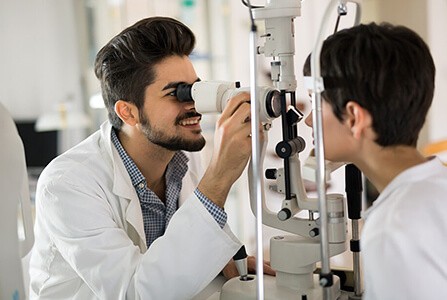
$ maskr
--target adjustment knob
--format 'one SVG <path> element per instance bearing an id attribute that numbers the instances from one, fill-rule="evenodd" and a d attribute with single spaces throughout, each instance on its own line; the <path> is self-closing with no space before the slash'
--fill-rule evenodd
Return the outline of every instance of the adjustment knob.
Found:
<path id="1" fill-rule="evenodd" d="M 311 237 L 315 237 L 319 235 L 319 229 L 317 228 L 313 228 L 313 229 L 309 231 L 309 236 Z"/>
<path id="2" fill-rule="evenodd" d="M 268 179 L 277 179 L 277 169 L 266 169 L 265 173 L 265 177 Z"/>
<path id="3" fill-rule="evenodd" d="M 286 158 L 290 157 L 293 153 L 293 149 L 291 145 L 287 142 L 286 141 L 282 141 L 278 143 L 275 149 L 276 154 L 281 158 Z"/>
<path id="4" fill-rule="evenodd" d="M 286 208 L 283 208 L 282 210 L 278 212 L 277 216 L 279 220 L 284 221 L 290 218 L 291 217 L 291 213 L 290 209 Z"/>
<path id="5" fill-rule="evenodd" d="M 288 141 L 282 141 L 277 144 L 275 149 L 276 153 L 279 157 L 284 159 L 302 151 L 303 151 L 306 145 L 304 139 L 301 137 L 297 137 L 293 139 Z"/>

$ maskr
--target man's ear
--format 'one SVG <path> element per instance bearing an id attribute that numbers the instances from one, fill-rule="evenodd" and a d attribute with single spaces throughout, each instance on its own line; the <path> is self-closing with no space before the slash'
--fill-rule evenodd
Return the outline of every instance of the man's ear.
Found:
<path id="1" fill-rule="evenodd" d="M 139 116 L 137 107 L 133 104 L 122 100 L 118 100 L 115 104 L 114 108 L 115 112 L 122 121 L 127 124 L 131 126 L 135 126 L 139 121 Z"/>
<path id="2" fill-rule="evenodd" d="M 354 101 L 349 101 L 345 107 L 345 123 L 349 128 L 354 138 L 358 139 L 368 133 L 372 127 L 372 118 L 369 112 L 364 108 Z"/>

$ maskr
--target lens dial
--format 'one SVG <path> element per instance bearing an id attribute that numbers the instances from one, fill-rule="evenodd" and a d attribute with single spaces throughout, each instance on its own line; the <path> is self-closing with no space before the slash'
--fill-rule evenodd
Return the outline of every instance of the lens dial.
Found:
<path id="1" fill-rule="evenodd" d="M 276 90 L 272 90 L 268 92 L 265 103 L 266 107 L 266 111 L 270 118 L 276 118 L 280 116 L 281 114 L 281 96 L 279 91 Z"/>

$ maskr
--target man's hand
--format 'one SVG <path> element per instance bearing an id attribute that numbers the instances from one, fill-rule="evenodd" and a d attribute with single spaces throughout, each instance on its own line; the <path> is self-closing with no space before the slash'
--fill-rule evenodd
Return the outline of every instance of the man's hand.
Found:
<path id="1" fill-rule="evenodd" d="M 214 140 L 214 151 L 209 165 L 198 187 L 201 192 L 220 207 L 223 207 L 230 189 L 234 182 L 239 178 L 246 166 L 251 154 L 251 136 L 250 107 L 250 94 L 243 92 L 230 99 L 216 124 L 216 130 Z"/>
<path id="2" fill-rule="evenodd" d="M 222 272 L 225 278 L 228 279 L 239 276 L 236 266 L 233 260 L 231 260 L 224 268 Z M 256 258 L 253 256 L 248 256 L 247 258 L 248 272 L 250 274 L 255 274 L 256 272 Z M 271 262 L 265 261 L 264 262 L 263 266 L 264 272 L 264 274 L 275 276 L 276 272 L 271 268 L 270 263 Z"/>

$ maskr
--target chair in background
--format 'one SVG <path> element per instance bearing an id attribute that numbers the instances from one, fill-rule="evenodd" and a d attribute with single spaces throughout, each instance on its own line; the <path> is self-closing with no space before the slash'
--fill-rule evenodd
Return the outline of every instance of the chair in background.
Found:
<path id="1" fill-rule="evenodd" d="M 2 143 L 0 150 L 0 244 L 0 299 L 15 300 L 26 299 L 26 293 L 25 282 L 28 275 L 22 273 L 22 258 L 26 256 L 31 249 L 34 242 L 33 227 L 33 221 L 32 216 L 25 156 L 23 144 L 13 120 L 6 109 L 0 104 L 0 139 Z M 24 236 L 20 239 L 19 235 L 19 223 Z"/>
<path id="2" fill-rule="evenodd" d="M 427 145 L 422 149 L 422 153 L 426 156 L 430 156 L 435 155 L 439 156 L 442 161 L 447 165 L 447 140 L 444 140 L 436 142 Z"/>

